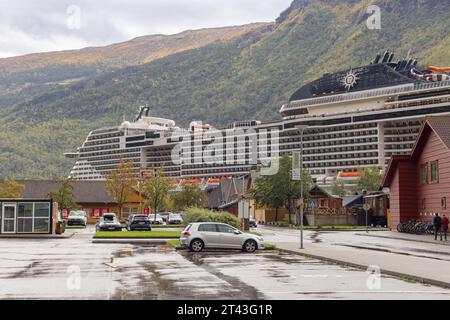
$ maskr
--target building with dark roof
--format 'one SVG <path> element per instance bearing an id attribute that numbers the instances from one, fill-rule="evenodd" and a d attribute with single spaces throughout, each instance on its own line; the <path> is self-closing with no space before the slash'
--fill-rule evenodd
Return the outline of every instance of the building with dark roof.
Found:
<path id="1" fill-rule="evenodd" d="M 450 197 L 450 116 L 427 118 L 420 130 L 419 135 L 410 154 L 393 156 L 390 162 L 383 181 L 383 186 L 390 189 L 390 227 L 396 227 L 399 223 L 403 223 L 414 220 L 432 221 L 434 213 L 450 215 L 450 209 L 447 202 Z"/>
<path id="2" fill-rule="evenodd" d="M 113 212 L 119 214 L 119 208 L 117 202 L 109 196 L 106 186 L 106 181 L 74 181 L 74 200 L 80 209 L 87 212 L 89 223 L 95 223 L 104 213 Z M 22 192 L 22 198 L 27 199 L 37 199 L 48 198 L 48 194 L 59 189 L 59 185 L 56 181 L 36 180 L 26 180 L 22 181 L 17 181 L 25 187 Z M 137 214 L 141 203 L 145 202 L 145 198 L 136 191 L 134 191 L 128 202 L 124 204 L 122 215 L 119 219 L 125 219 L 131 214 Z"/>

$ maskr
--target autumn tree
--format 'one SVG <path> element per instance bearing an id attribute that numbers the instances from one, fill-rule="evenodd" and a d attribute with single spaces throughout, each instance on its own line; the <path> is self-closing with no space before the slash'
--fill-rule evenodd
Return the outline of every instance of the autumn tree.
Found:
<path id="1" fill-rule="evenodd" d="M 335 180 L 332 186 L 331 192 L 332 194 L 340 197 L 344 197 L 347 193 L 347 191 L 348 191 L 346 187 L 345 182 L 340 179 L 336 179 L 338 180 Z"/>
<path id="2" fill-rule="evenodd" d="M 200 208 L 204 206 L 207 202 L 207 198 L 205 192 L 201 190 L 201 188 L 196 184 L 184 184 L 181 191 L 174 193 L 171 197 L 171 204 L 174 210 L 183 210 L 187 208 L 194 207 Z"/>
<path id="3" fill-rule="evenodd" d="M 293 207 L 293 199 L 300 198 L 301 190 L 301 181 L 292 181 L 292 161 L 287 155 L 279 159 L 279 169 L 277 173 L 273 175 L 262 176 L 255 181 L 255 184 L 251 191 L 251 193 L 257 203 L 257 204 L 275 209 L 275 220 L 278 221 L 278 212 L 280 208 L 287 208 L 289 212 L 289 219 L 291 218 L 291 214 Z M 312 182 L 311 176 L 308 171 L 304 170 L 302 172 L 302 179 L 304 194 L 304 198 L 308 197 Z"/>
<path id="4" fill-rule="evenodd" d="M 21 198 L 21 193 L 24 189 L 24 185 L 20 184 L 16 180 L 12 179 L 6 179 L 0 182 L 0 198 L 12 199 L 16 199 Z"/>
<path id="5" fill-rule="evenodd" d="M 161 207 L 165 205 L 168 197 L 169 197 L 170 188 L 170 184 L 168 180 L 164 176 L 162 167 L 155 172 L 154 176 L 148 179 L 145 183 L 144 189 L 144 193 L 147 199 L 147 205 L 152 209 L 155 214 L 155 222 L 156 220 L 156 214 Z"/>
<path id="6" fill-rule="evenodd" d="M 378 191 L 381 186 L 383 177 L 383 175 L 378 167 L 373 167 L 371 168 L 366 168 L 362 170 L 361 175 L 361 176 L 358 181 L 356 187 L 356 191 L 358 192 L 369 191 L 367 192 L 374 191 Z"/>
<path id="7" fill-rule="evenodd" d="M 108 175 L 106 183 L 107 191 L 109 195 L 117 204 L 119 208 L 119 216 L 122 217 L 123 213 L 123 208 L 124 204 L 128 202 L 133 193 L 133 189 L 136 185 L 136 179 L 135 174 L 133 168 L 133 161 L 124 161 L 122 158 L 119 163 L 115 169 Z"/>
<path id="8" fill-rule="evenodd" d="M 69 210 L 75 208 L 76 204 L 74 198 L 74 191 L 73 180 L 69 178 L 61 178 L 57 181 L 59 189 L 55 191 L 49 192 L 48 196 L 54 201 L 58 203 L 58 209 L 65 209 Z"/>

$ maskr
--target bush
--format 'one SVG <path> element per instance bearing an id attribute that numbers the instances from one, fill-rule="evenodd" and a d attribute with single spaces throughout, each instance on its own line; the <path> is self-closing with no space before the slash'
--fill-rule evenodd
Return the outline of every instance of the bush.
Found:
<path id="1" fill-rule="evenodd" d="M 231 214 L 227 212 L 214 212 L 210 210 L 197 208 L 189 208 L 183 218 L 185 223 L 190 224 L 188 223 L 203 222 L 218 222 L 228 224 L 236 228 L 241 229 L 241 222 L 238 218 Z"/>

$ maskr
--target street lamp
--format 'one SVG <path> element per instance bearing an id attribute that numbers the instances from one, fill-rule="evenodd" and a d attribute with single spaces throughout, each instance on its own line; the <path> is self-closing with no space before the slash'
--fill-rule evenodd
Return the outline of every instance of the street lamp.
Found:
<path id="1" fill-rule="evenodd" d="M 303 224 L 304 216 L 304 196 L 303 183 L 304 185 L 303 176 L 303 137 L 304 131 L 309 127 L 305 125 L 298 125 L 294 127 L 300 131 L 300 138 L 301 136 L 300 143 L 300 175 L 301 179 L 300 186 L 301 191 L 300 208 L 300 249 L 304 249 L 303 238 L 305 237 L 303 236 L 304 230 L 304 222 Z"/>

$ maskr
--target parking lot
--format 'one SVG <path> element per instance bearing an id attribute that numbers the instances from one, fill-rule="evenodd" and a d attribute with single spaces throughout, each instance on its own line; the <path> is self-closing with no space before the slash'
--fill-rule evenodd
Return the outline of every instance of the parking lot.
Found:
<path id="1" fill-rule="evenodd" d="M 390 277 L 373 278 L 366 271 L 329 264 L 300 256 L 272 251 L 247 254 L 235 251 L 229 252 L 207 252 L 194 254 L 186 251 L 179 252 L 168 246 L 152 246 L 124 244 L 91 244 L 93 232 L 92 227 L 85 230 L 68 230 L 75 235 L 69 239 L 46 240 L 4 239 L 0 240 L 0 298 L 21 299 L 25 298 L 42 299 L 323 299 L 450 299 L 450 290 L 408 282 Z"/>

